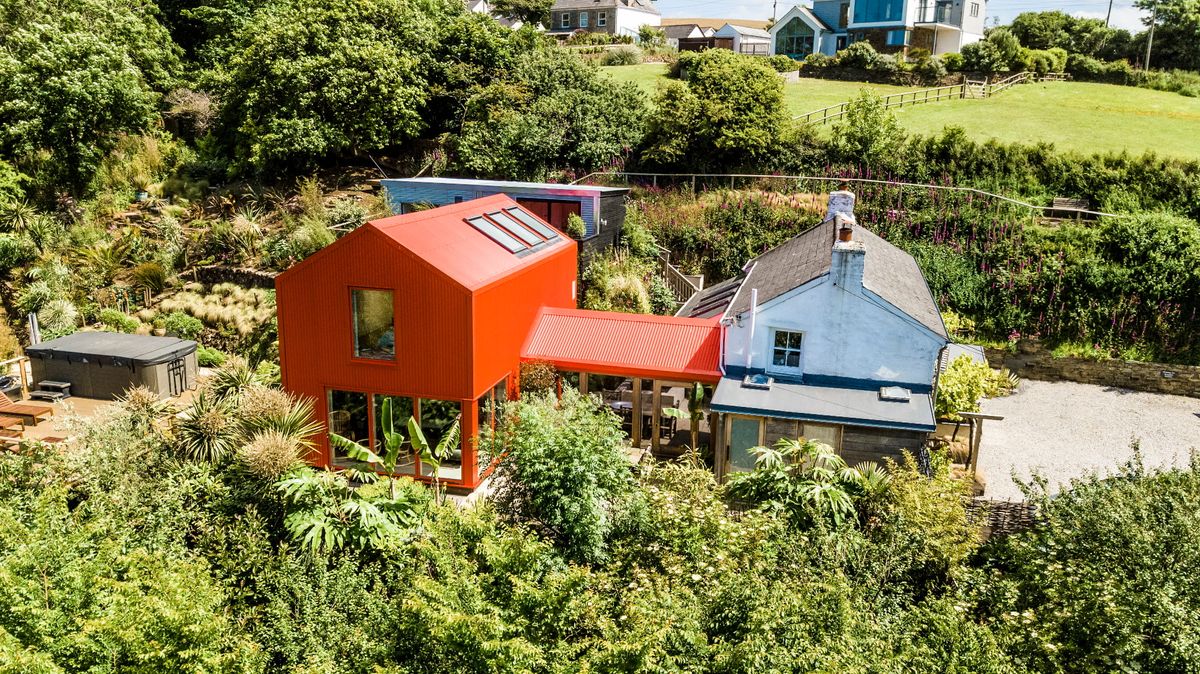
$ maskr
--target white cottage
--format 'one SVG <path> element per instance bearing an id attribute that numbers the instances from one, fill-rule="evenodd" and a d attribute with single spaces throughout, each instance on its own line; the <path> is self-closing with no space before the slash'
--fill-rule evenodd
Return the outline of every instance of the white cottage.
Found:
<path id="1" fill-rule="evenodd" d="M 767 31 L 762 29 L 726 23 L 713 34 L 720 44 L 719 40 L 730 40 L 731 48 L 734 52 L 751 55 L 766 56 L 770 53 L 771 36 Z"/>
<path id="2" fill-rule="evenodd" d="M 719 414 L 723 438 L 716 443 L 718 472 L 749 470 L 754 466 L 753 447 L 772 444 L 782 437 L 818 439 L 836 448 L 849 463 L 899 456 L 902 450 L 917 451 L 935 428 L 933 401 L 939 355 L 949 341 L 935 301 L 914 258 L 854 222 L 852 193 L 838 191 L 830 195 L 830 212 L 824 222 L 750 261 L 739 276 L 701 292 L 679 311 L 683 316 L 718 317 L 724 327 L 723 375 L 714 392 L 711 409 Z"/>

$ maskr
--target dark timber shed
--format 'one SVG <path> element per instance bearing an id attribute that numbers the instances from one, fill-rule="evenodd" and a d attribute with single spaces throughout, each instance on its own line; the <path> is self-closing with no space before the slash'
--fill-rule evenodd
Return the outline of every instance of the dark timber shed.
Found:
<path id="1" fill-rule="evenodd" d="M 96 399 L 115 399 L 132 387 L 143 386 L 163 397 L 175 396 L 195 387 L 197 371 L 197 342 L 175 338 L 105 332 L 79 332 L 25 348 L 30 359 L 34 385 L 44 380 L 71 383 L 70 395 Z"/>

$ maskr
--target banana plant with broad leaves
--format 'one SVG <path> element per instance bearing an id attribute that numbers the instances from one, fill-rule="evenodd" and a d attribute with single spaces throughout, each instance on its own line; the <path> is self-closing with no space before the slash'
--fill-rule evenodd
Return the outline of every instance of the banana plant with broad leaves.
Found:
<path id="1" fill-rule="evenodd" d="M 433 445 L 429 442 L 416 419 L 410 418 L 408 424 L 413 447 L 419 452 L 421 463 L 429 464 L 432 469 L 432 478 L 435 500 L 440 503 L 443 499 L 441 490 L 440 475 L 441 464 L 450 457 L 452 452 L 460 443 L 461 430 L 460 417 L 455 419 L 437 443 Z"/>
<path id="2" fill-rule="evenodd" d="M 404 455 L 406 438 L 397 429 L 398 424 L 394 413 L 393 400 L 384 396 L 378 421 L 382 436 L 382 453 L 378 454 L 367 447 L 336 433 L 330 433 L 330 442 L 333 447 L 345 453 L 351 460 L 377 466 L 388 474 L 390 497 L 396 498 L 396 482 L 395 477 L 396 469 Z M 409 423 L 410 429 L 415 424 L 415 420 L 410 416 Z"/>

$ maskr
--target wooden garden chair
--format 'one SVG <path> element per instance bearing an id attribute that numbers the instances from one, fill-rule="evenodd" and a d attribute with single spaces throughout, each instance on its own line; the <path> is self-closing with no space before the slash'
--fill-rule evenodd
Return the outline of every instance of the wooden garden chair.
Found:
<path id="1" fill-rule="evenodd" d="M 32 419 L 35 425 L 41 420 L 49 417 L 54 414 L 54 409 L 52 406 L 35 403 L 15 403 L 6 393 L 0 392 L 0 414 L 9 416 L 28 417 Z"/>
<path id="2" fill-rule="evenodd" d="M 5 436 L 12 437 L 20 435 L 25 430 L 25 424 L 23 419 L 18 417 L 4 416 L 0 416 L 0 436 Z"/>

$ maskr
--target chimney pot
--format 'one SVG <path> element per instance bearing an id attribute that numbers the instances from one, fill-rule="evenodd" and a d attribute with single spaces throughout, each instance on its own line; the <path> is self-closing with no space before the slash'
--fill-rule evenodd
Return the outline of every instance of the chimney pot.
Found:
<path id="1" fill-rule="evenodd" d="M 844 223 L 840 228 L 838 232 L 838 242 L 852 242 L 852 228 Z"/>

